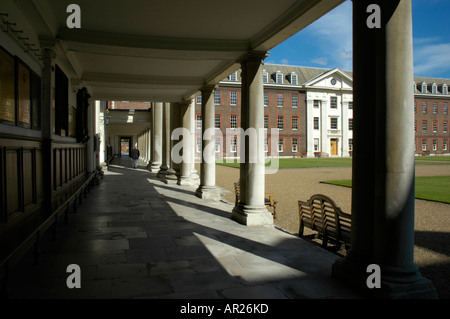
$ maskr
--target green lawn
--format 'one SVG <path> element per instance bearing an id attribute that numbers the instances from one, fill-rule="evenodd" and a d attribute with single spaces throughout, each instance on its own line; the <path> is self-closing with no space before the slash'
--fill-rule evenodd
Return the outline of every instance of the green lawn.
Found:
<path id="1" fill-rule="evenodd" d="M 352 158 L 285 158 L 282 159 L 278 159 L 278 168 L 296 168 L 329 167 L 352 167 Z M 450 156 L 437 156 L 435 157 L 429 156 L 425 157 L 416 157 L 416 165 L 440 165 L 445 164 L 450 165 Z M 222 165 L 239 168 L 239 164 L 237 160 L 234 160 L 233 163 L 224 163 L 221 161 L 217 161 L 217 165 Z M 266 167 L 270 165 L 270 163 L 266 163 Z M 277 163 L 276 162 L 271 164 L 273 165 Z"/>
<path id="2" fill-rule="evenodd" d="M 450 203 L 450 176 L 428 176 L 426 177 L 416 177 L 415 182 L 415 197 L 418 199 L 423 199 L 432 201 L 436 201 L 446 203 Z M 352 186 L 352 180 L 333 180 L 331 181 L 322 181 L 322 183 L 348 187 Z"/>

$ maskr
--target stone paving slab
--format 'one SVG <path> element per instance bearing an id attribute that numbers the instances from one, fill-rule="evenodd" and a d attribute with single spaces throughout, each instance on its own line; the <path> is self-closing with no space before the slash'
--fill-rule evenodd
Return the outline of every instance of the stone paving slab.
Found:
<path id="1" fill-rule="evenodd" d="M 31 266 L 31 254 L 25 256 L 9 276 L 9 298 L 157 298 L 170 299 L 199 298 L 203 299 L 230 298 L 273 299 L 310 298 L 362 298 L 357 293 L 330 278 L 331 267 L 338 256 L 311 243 L 271 226 L 244 226 L 230 219 L 232 207 L 228 202 L 207 202 L 194 196 L 195 186 L 168 185 L 156 178 L 156 174 L 143 169 L 132 169 L 118 165 L 111 165 L 100 184 L 94 188 L 78 208 L 77 213 L 70 213 L 69 225 L 60 225 L 57 241 L 43 238 L 41 249 L 42 255 L 40 265 Z M 66 267 L 70 264 L 78 264 L 81 269 L 81 289 L 69 289 L 66 284 L 67 274 Z"/>

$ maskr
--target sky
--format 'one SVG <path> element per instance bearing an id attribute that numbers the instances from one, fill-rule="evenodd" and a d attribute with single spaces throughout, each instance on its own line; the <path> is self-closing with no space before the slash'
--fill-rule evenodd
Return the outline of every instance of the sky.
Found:
<path id="1" fill-rule="evenodd" d="M 265 63 L 329 68 L 331 69 L 338 67 L 344 70 L 352 71 L 352 2 L 348 0 L 295 35 L 285 41 L 271 50 L 270 55 L 266 58 Z M 414 75 L 419 76 L 450 79 L 450 25 L 449 21 L 450 7 L 450 0 L 412 0 L 413 36 Z"/>

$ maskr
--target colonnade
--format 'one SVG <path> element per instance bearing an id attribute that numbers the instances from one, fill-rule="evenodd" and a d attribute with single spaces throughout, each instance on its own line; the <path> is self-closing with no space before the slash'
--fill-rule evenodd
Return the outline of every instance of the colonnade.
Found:
<path id="1" fill-rule="evenodd" d="M 354 136 L 352 206 L 352 231 L 351 248 L 347 256 L 336 261 L 332 270 L 332 275 L 366 289 L 369 265 L 377 265 L 381 270 L 381 284 L 376 294 L 386 298 L 436 297 L 436 291 L 432 283 L 420 274 L 414 260 L 414 137 L 412 31 L 411 0 L 397 0 L 380 5 L 382 16 L 380 27 L 372 28 L 367 25 L 367 2 L 353 0 L 354 84 Z M 240 185 L 240 201 L 232 211 L 232 219 L 247 225 L 273 224 L 272 216 L 264 206 L 264 139 L 259 136 L 263 127 L 263 101 L 262 64 L 266 52 L 250 52 L 240 60 L 242 73 L 242 93 L 241 128 L 245 130 L 253 128 L 256 135 L 252 138 L 246 135 L 241 138 Z M 203 153 L 200 174 L 200 184 L 196 192 L 198 197 L 218 199 L 220 192 L 215 183 L 215 173 L 214 148 L 209 146 L 214 140 L 214 134 L 210 134 L 209 128 L 214 128 L 214 109 L 213 96 L 214 86 L 206 85 L 201 90 L 202 98 L 203 140 L 202 149 Z M 178 119 L 170 125 L 187 127 L 193 119 L 186 109 L 193 106 L 171 104 L 170 115 Z M 173 167 L 179 184 L 187 182 L 191 167 L 187 162 Z M 162 134 L 155 131 L 154 138 L 161 138 Z M 159 147 L 160 142 L 154 140 L 153 145 Z M 161 112 L 156 105 L 154 113 Z M 155 122 L 154 129 L 158 128 Z"/>
<path id="2" fill-rule="evenodd" d="M 214 85 L 207 84 L 201 88 L 202 102 L 201 108 L 202 128 L 202 152 L 199 175 L 195 167 L 195 107 L 194 100 L 184 100 L 180 102 L 153 102 L 151 107 L 152 119 L 149 127 L 138 136 L 138 147 L 140 151 L 142 160 L 148 163 L 147 168 L 165 182 L 181 185 L 197 185 L 196 196 L 208 200 L 220 200 L 222 190 L 216 184 L 215 124 Z M 264 122 L 262 68 L 263 60 L 267 56 L 266 52 L 250 52 L 240 60 L 242 72 L 242 106 L 241 127 L 244 131 L 254 127 L 255 136 L 249 137 L 248 132 L 242 137 L 240 167 L 240 200 L 238 204 L 232 211 L 232 218 L 245 225 L 252 225 L 273 224 L 272 214 L 267 210 L 264 204 L 264 182 L 265 178 L 264 155 Z"/>

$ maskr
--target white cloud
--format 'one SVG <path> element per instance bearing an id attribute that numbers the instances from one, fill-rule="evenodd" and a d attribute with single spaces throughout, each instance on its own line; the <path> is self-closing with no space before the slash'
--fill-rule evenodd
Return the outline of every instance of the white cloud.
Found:
<path id="1" fill-rule="evenodd" d="M 317 58 L 310 60 L 310 62 L 324 66 L 326 66 L 328 63 L 328 58 L 326 57 L 320 57 L 318 58 Z"/>
<path id="2" fill-rule="evenodd" d="M 436 38 L 431 38 L 426 41 L 422 40 L 418 42 L 415 39 L 414 56 L 414 74 L 417 76 L 432 76 L 437 73 L 448 72 L 450 71 L 450 43 L 443 43 L 435 44 Z M 418 46 L 417 43 L 421 43 Z"/>
<path id="3" fill-rule="evenodd" d="M 350 0 L 345 2 L 312 24 L 309 28 L 310 31 L 318 42 L 320 53 L 328 58 L 330 64 L 333 64 L 333 67 L 339 67 L 347 70 L 351 70 L 352 64 L 352 4 Z M 313 60 L 321 59 L 319 57 Z"/>
<path id="4" fill-rule="evenodd" d="M 284 64 L 287 65 L 289 61 L 287 61 L 289 60 L 285 58 L 280 61 L 282 63 L 280 64 Z"/>

